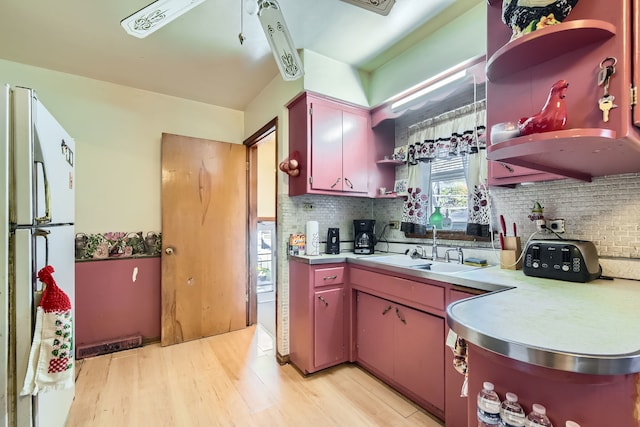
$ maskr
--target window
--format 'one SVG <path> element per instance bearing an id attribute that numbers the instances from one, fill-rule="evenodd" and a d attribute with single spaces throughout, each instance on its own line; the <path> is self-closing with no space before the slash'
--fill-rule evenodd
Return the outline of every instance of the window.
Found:
<path id="1" fill-rule="evenodd" d="M 431 165 L 432 206 L 440 206 L 443 217 L 448 216 L 451 220 L 451 230 L 465 230 L 468 216 L 467 208 L 468 202 L 467 184 L 466 183 L 462 156 L 458 156 L 451 158 L 434 160 Z"/>

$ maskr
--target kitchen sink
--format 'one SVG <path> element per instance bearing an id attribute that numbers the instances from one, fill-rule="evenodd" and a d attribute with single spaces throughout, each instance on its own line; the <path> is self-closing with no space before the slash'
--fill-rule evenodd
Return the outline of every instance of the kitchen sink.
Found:
<path id="1" fill-rule="evenodd" d="M 439 261 L 430 261 L 432 260 L 418 258 L 414 259 L 406 255 L 392 255 L 374 256 L 365 259 L 373 262 L 400 267 L 406 267 L 419 270 L 430 271 L 437 273 L 455 273 L 474 270 L 482 267 L 454 263 L 450 263 Z"/>
<path id="2" fill-rule="evenodd" d="M 454 263 L 440 262 L 435 261 L 430 263 L 411 266 L 411 268 L 429 271 L 444 273 L 455 273 L 459 272 L 468 271 L 480 268 L 480 267 Z"/>

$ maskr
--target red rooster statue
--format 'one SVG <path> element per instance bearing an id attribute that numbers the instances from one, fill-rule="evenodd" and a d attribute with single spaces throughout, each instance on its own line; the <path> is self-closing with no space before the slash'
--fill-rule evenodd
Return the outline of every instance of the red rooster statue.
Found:
<path id="1" fill-rule="evenodd" d="M 518 122 L 518 127 L 521 136 L 529 135 L 535 133 L 555 131 L 563 129 L 566 123 L 567 119 L 566 107 L 564 99 L 566 95 L 568 84 L 566 80 L 558 80 L 552 87 L 545 104 L 540 112 L 530 117 L 521 118 Z"/>

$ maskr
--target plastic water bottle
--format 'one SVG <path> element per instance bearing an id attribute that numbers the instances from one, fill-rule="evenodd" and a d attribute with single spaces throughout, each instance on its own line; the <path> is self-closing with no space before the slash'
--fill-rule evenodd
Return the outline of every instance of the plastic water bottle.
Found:
<path id="1" fill-rule="evenodd" d="M 543 405 L 537 404 L 532 404 L 532 412 L 527 416 L 525 424 L 526 427 L 552 427 L 552 423 L 546 415 L 546 409 Z"/>
<path id="2" fill-rule="evenodd" d="M 483 382 L 483 389 L 478 393 L 477 400 L 477 409 L 478 427 L 485 427 L 498 426 L 500 422 L 500 407 L 501 403 L 497 394 L 494 390 L 494 385 L 490 382 Z"/>
<path id="3" fill-rule="evenodd" d="M 506 398 L 502 403 L 500 409 L 500 425 L 503 427 L 523 427 L 525 423 L 526 415 L 524 410 L 518 402 L 518 396 L 514 393 L 508 392 L 506 394 Z"/>

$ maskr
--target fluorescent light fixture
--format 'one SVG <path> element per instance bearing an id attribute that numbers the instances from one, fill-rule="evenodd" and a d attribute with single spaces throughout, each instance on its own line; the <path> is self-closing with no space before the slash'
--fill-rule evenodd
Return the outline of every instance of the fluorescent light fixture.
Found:
<path id="1" fill-rule="evenodd" d="M 385 16 L 388 15 L 391 9 L 395 3 L 395 0 L 341 0 L 343 1 L 363 8 Z"/>
<path id="2" fill-rule="evenodd" d="M 430 80 L 434 82 L 415 92 L 392 103 L 391 109 L 395 110 L 404 105 L 424 96 L 429 93 L 461 79 L 466 76 L 466 70 L 462 70 L 440 80 L 438 75 Z"/>
<path id="3" fill-rule="evenodd" d="M 206 0 L 157 0 L 126 18 L 121 21 L 121 25 L 128 34 L 139 38 L 143 38 L 154 32 L 162 27 L 205 1 Z"/>
<path id="4" fill-rule="evenodd" d="M 295 80 L 303 76 L 304 72 L 302 63 L 292 40 L 279 5 L 276 0 L 258 0 L 259 8 L 257 14 L 266 36 L 281 74 L 285 81 Z"/>

